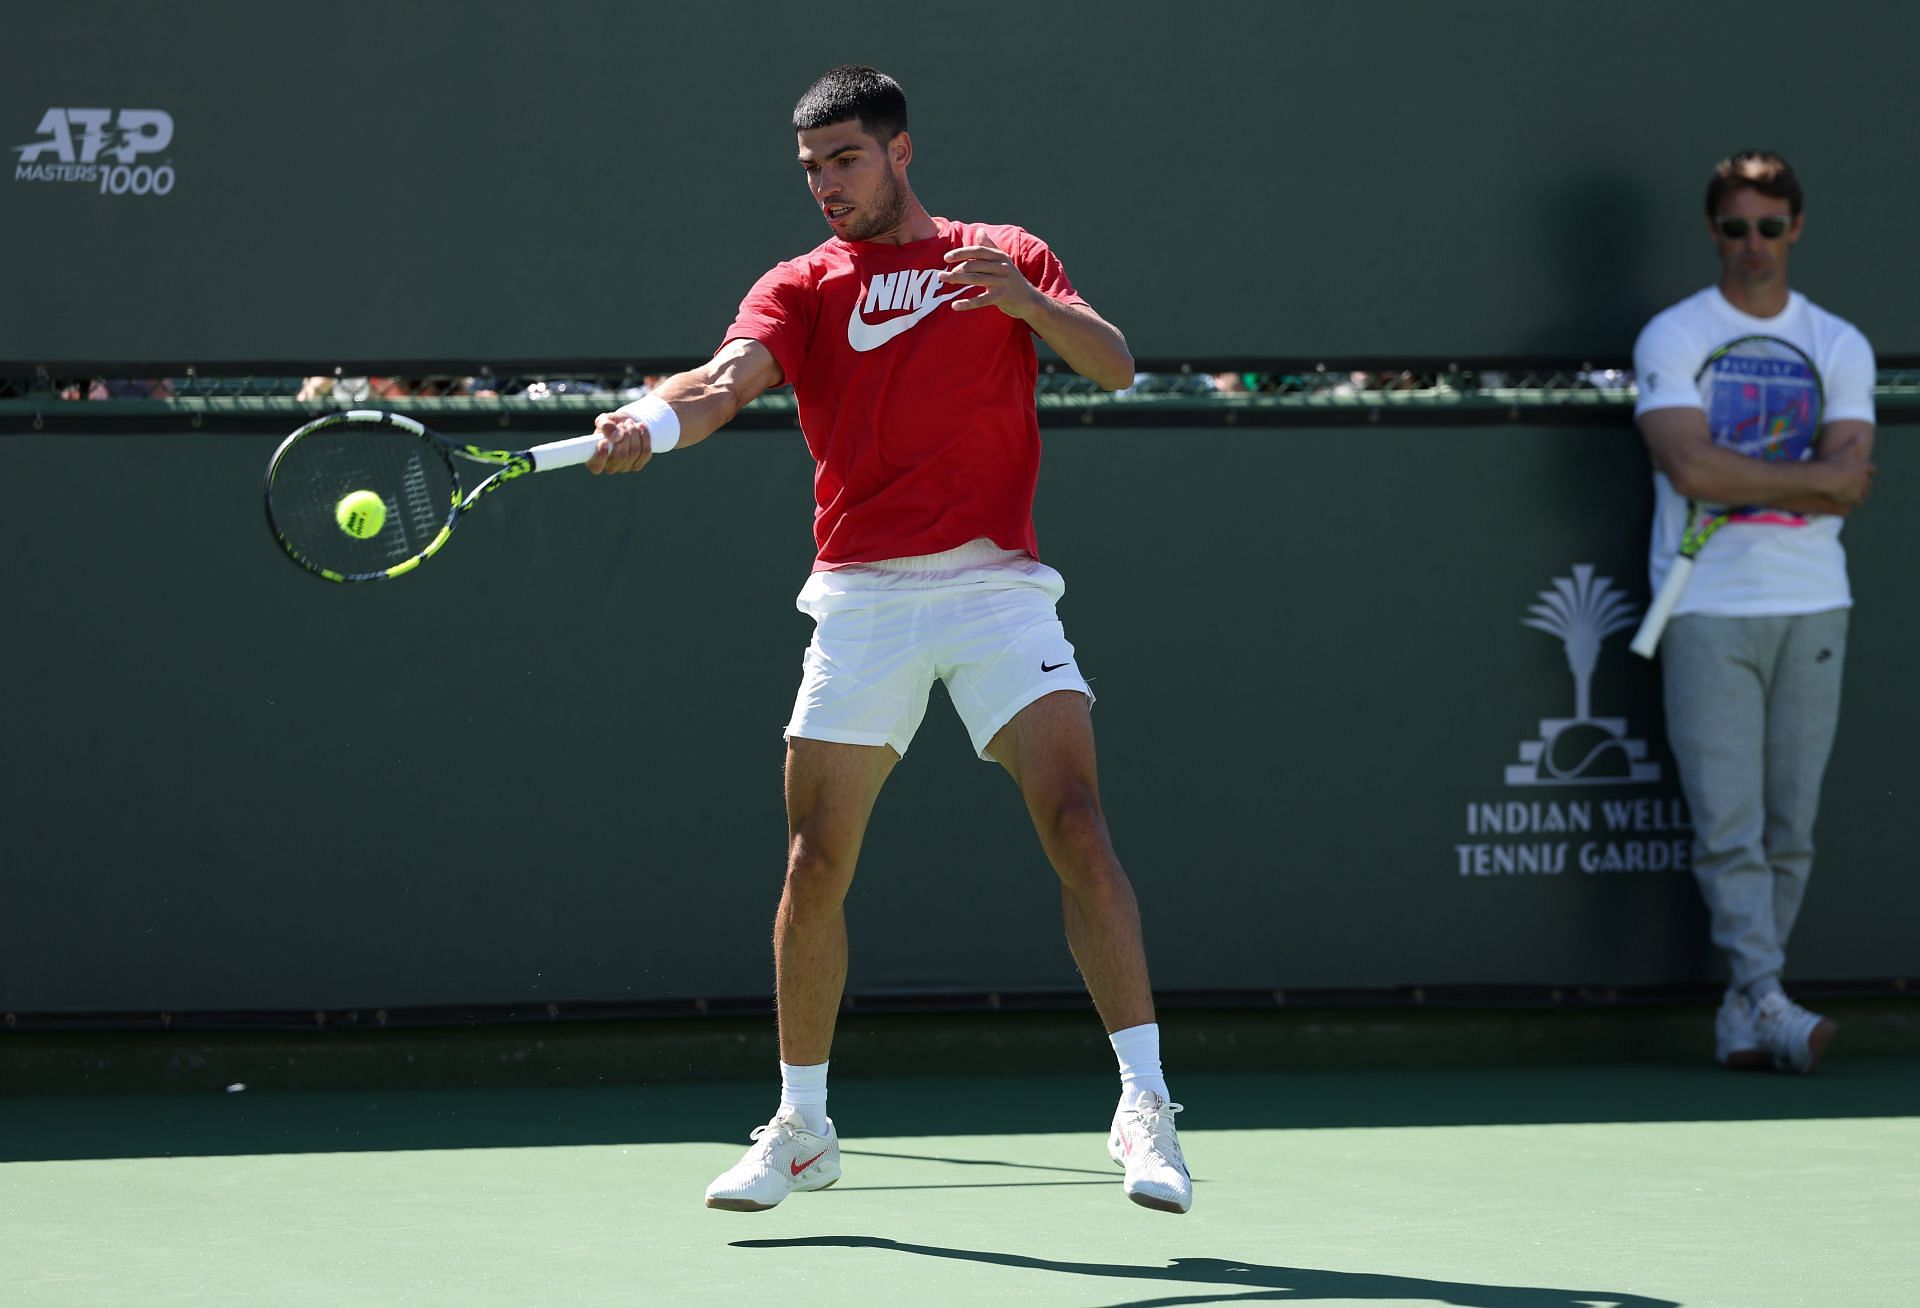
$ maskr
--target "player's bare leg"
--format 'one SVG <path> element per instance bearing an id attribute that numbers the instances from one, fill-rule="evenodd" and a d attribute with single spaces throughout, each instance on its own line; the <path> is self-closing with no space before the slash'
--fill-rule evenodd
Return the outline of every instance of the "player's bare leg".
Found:
<path id="1" fill-rule="evenodd" d="M 1159 1041 L 1136 899 L 1111 844 L 1100 802 L 1089 701 L 1076 690 L 1046 695 L 1023 710 L 991 740 L 987 751 L 1009 771 L 1021 791 L 1047 854 L 1061 881 L 1063 910 L 1069 945 L 1120 1060 L 1123 1093 L 1109 1132 L 1108 1153 L 1125 1171 L 1124 1191 L 1136 1204 L 1182 1214 L 1192 1203 L 1192 1184 L 1172 1121 L 1181 1106 L 1172 1103 L 1160 1067 Z"/>
<path id="2" fill-rule="evenodd" d="M 870 747 L 794 738 L 788 744 L 786 783 L 789 838 L 785 886 L 773 926 L 781 1061 L 799 1066 L 827 1061 L 848 966 L 844 905 L 875 800 L 899 757 L 889 746 Z"/>
<path id="3" fill-rule="evenodd" d="M 1061 881 L 1063 913 L 1069 946 L 1109 1033 L 1155 1021 L 1136 896 L 1112 847 L 1100 801 L 1090 706 L 1083 693 L 1062 690 L 1031 703 L 993 737 L 987 752 L 1009 772 L 1019 787 L 1047 855 Z"/>
<path id="4" fill-rule="evenodd" d="M 827 1063 L 847 969 L 847 941 L 843 908 L 873 805 L 898 756 L 891 750 L 794 738 L 789 741 L 786 786 L 790 835 L 785 883 L 774 926 L 775 965 L 781 1052 L 781 1103 L 772 1120 L 753 1132 L 754 1145 L 736 1165 L 716 1179 L 706 1192 L 707 1207 L 756 1212 L 775 1206 L 792 1192 L 827 1188 L 841 1178 L 838 1135 L 825 1111 Z"/>

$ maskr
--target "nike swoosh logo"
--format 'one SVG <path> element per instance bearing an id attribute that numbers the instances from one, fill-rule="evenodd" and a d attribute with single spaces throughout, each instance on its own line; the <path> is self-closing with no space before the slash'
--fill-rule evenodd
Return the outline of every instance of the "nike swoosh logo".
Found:
<path id="1" fill-rule="evenodd" d="M 790 1166 L 792 1176 L 797 1177 L 819 1160 L 828 1151 L 824 1150 L 802 1163 L 796 1159 Z"/>
<path id="2" fill-rule="evenodd" d="M 1050 672 L 1066 666 L 1072 661 L 1070 660 L 1058 663 L 1050 664 L 1043 661 L 1041 667 L 1041 672 Z"/>
<path id="3" fill-rule="evenodd" d="M 967 286 L 960 286 L 942 295 L 930 297 L 911 313 L 877 324 L 867 322 L 861 315 L 862 302 L 856 298 L 848 326 L 848 341 L 853 350 L 867 352 L 882 346 L 922 321 L 938 307 L 956 298 L 971 288 Z"/>

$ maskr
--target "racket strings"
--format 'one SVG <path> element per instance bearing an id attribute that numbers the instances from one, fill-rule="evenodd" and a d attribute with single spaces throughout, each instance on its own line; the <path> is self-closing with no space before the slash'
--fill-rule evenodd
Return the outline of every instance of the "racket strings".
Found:
<path id="1" fill-rule="evenodd" d="M 1701 386 L 1708 413 L 1709 426 L 1717 443 L 1748 456 L 1774 461 L 1803 460 L 1812 457 L 1823 408 L 1823 387 L 1816 367 L 1801 350 L 1776 338 L 1751 336 L 1717 351 L 1703 371 Z"/>
<path id="2" fill-rule="evenodd" d="M 287 549 L 307 566 L 348 576 L 378 574 L 425 552 L 451 520 L 460 485 L 448 458 L 429 441 L 384 424 L 342 422 L 307 433 L 284 450 L 274 468 L 268 499 L 269 514 Z M 343 497 L 358 491 L 370 491 L 382 500 L 386 516 L 378 531 L 362 539 L 344 531 L 336 513 Z"/>
<path id="3" fill-rule="evenodd" d="M 1770 462 L 1799 462 L 1814 458 L 1824 407 L 1824 384 L 1813 359 L 1797 346 L 1778 337 L 1759 335 L 1740 338 L 1712 353 L 1697 379 L 1714 443 L 1744 456 Z M 1697 554 L 1709 538 L 1730 522 L 1777 521 L 1781 512 L 1762 505 L 1700 507 L 1701 520 L 1682 536 L 1681 554 Z"/>

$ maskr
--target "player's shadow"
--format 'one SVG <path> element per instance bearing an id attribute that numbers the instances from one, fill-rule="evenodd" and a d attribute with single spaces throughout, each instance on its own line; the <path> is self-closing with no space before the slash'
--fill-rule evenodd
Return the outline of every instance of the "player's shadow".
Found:
<path id="1" fill-rule="evenodd" d="M 1061 1167 L 1056 1165 L 1026 1164 L 997 1159 L 974 1159 L 845 1148 L 843 1156 L 873 1157 L 938 1163 L 966 1167 L 988 1167 L 999 1171 L 1007 1169 L 1047 1173 L 1055 1179 L 1008 1181 L 956 1182 L 904 1185 L 848 1185 L 843 1183 L 832 1193 L 839 1194 L 847 1191 L 1057 1187 L 1070 1186 L 1111 1186 L 1118 1174 L 1115 1170 Z M 1099 1180 L 1058 1180 L 1058 1174 L 1098 1177 Z"/>
<path id="2" fill-rule="evenodd" d="M 1053 1260 L 1020 1255 L 916 1244 L 877 1237 L 851 1235 L 734 1241 L 733 1248 L 788 1249 L 809 1246 L 867 1248 L 1024 1269 L 1133 1281 L 1180 1282 L 1231 1288 L 1231 1293 L 1166 1294 L 1122 1301 L 1107 1308 L 1158 1308 L 1219 1302 L 1263 1301 L 1424 1300 L 1467 1308 L 1682 1308 L 1676 1301 L 1605 1290 L 1489 1285 L 1390 1275 L 1275 1266 L 1211 1258 L 1175 1258 L 1166 1267 Z"/>
<path id="3" fill-rule="evenodd" d="M 867 1149 L 845 1148 L 842 1155 L 940 1163 L 950 1165 L 1089 1175 L 1113 1180 L 1118 1173 L 1112 1168 L 1090 1168 L 1068 1167 L 1052 1164 L 1019 1163 L 997 1158 L 963 1158 Z"/>

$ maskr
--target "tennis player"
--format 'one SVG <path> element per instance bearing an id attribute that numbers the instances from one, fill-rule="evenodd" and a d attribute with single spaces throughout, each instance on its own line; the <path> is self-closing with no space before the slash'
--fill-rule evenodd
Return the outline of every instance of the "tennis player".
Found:
<path id="1" fill-rule="evenodd" d="M 1012 774 L 1061 883 L 1067 940 L 1120 1061 L 1122 1091 L 1107 1142 L 1129 1198 L 1149 1208 L 1185 1213 L 1192 1195 L 1164 1076 L 1135 895 L 1110 843 L 1098 793 L 1090 689 L 1055 611 L 1065 581 L 1039 560 L 1032 514 L 1041 448 L 1034 399 L 1036 334 L 1077 372 L 1112 390 L 1131 384 L 1134 363 L 1123 335 L 1087 305 L 1045 243 L 1020 228 L 932 217 L 907 183 L 913 152 L 904 93 L 894 80 L 867 66 L 841 66 L 821 75 L 794 108 L 799 163 L 832 236 L 812 251 L 774 267 L 750 289 L 714 358 L 595 423 L 603 444 L 587 466 L 593 473 L 638 471 L 655 455 L 702 441 L 769 387 L 793 385 L 815 470 L 817 563 L 796 602 L 816 622 L 787 736 L 788 868 L 774 928 L 782 1091 L 778 1109 L 742 1160 L 706 1190 L 709 1207 L 754 1212 L 841 1178 L 839 1138 L 826 1112 L 829 1054 L 848 963 L 844 905 L 874 802 L 922 720 L 933 679 L 943 679 L 978 754 Z"/>

